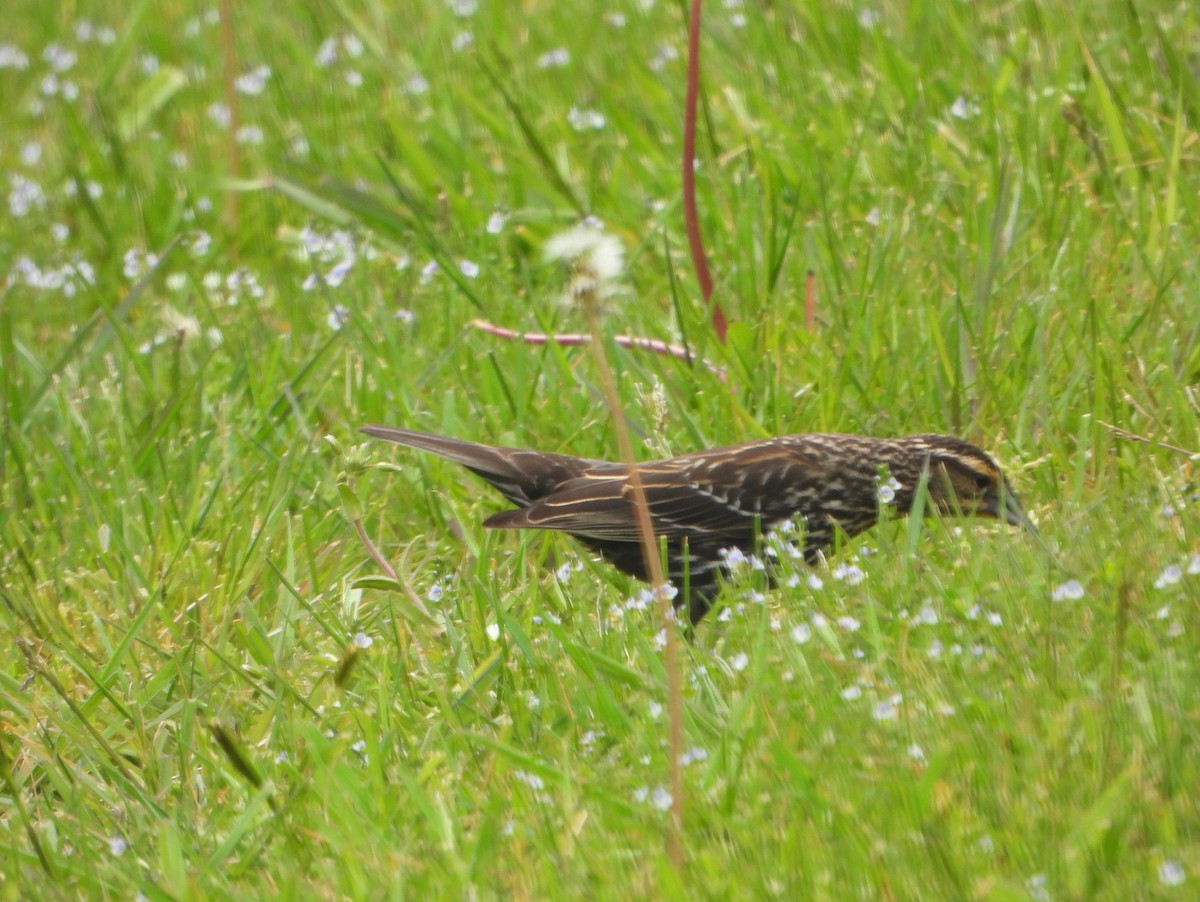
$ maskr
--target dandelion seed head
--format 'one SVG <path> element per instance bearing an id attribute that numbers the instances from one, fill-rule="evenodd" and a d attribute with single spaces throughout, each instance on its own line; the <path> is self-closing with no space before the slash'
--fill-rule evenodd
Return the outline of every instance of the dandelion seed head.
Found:
<path id="1" fill-rule="evenodd" d="M 619 239 L 600 228 L 582 224 L 554 235 L 545 243 L 544 254 L 548 261 L 560 261 L 572 264 L 579 270 L 585 271 L 598 281 L 603 282 L 614 280 L 623 273 L 624 265 L 623 249 Z"/>
<path id="2" fill-rule="evenodd" d="M 163 308 L 160 315 L 168 337 L 176 337 L 183 340 L 193 339 L 199 337 L 202 331 L 199 321 L 196 317 L 182 313 L 168 305 Z"/>

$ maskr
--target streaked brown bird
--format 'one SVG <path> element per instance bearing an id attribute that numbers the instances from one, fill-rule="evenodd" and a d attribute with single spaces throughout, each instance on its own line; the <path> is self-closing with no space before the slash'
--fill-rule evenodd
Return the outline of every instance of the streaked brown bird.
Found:
<path id="1" fill-rule="evenodd" d="M 836 531 L 850 538 L 874 526 L 888 507 L 901 516 L 909 513 L 923 480 L 932 506 L 943 514 L 991 517 L 1037 533 L 995 462 L 984 451 L 956 437 L 926 434 L 891 439 L 839 434 L 794 434 L 637 464 L 656 536 L 666 539 L 669 580 L 680 590 L 675 602 L 682 605 L 686 573 L 689 616 L 694 625 L 704 616 L 718 590 L 727 548 L 751 554 L 759 536 L 796 517 L 803 520 L 803 556 L 811 564 L 833 545 Z M 412 430 L 372 425 L 361 429 L 368 435 L 436 454 L 464 466 L 493 485 L 518 509 L 496 513 L 483 522 L 487 528 L 556 530 L 570 534 L 621 570 L 643 580 L 648 578 L 625 464 L 538 451 L 491 446 Z"/>

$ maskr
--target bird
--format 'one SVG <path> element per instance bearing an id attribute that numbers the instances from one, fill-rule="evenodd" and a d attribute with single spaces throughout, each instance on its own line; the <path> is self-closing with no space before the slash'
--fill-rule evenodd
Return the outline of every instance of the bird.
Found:
<path id="1" fill-rule="evenodd" d="M 970 442 L 949 435 L 921 434 L 890 439 L 828 432 L 778 436 L 636 464 L 656 539 L 666 541 L 666 578 L 676 589 L 675 606 L 686 605 L 693 627 L 706 615 L 718 593 L 732 550 L 751 555 L 762 536 L 788 522 L 803 521 L 798 550 L 811 566 L 835 546 L 839 532 L 849 539 L 869 529 L 891 510 L 897 517 L 909 514 L 924 484 L 930 507 L 943 514 L 993 518 L 1038 534 L 994 459 Z M 369 424 L 360 430 L 373 437 L 431 453 L 466 467 L 498 490 L 515 508 L 490 515 L 482 525 L 492 529 L 539 529 L 567 533 L 625 573 L 649 582 L 627 464 L 527 449 L 494 446 L 408 429 Z"/>

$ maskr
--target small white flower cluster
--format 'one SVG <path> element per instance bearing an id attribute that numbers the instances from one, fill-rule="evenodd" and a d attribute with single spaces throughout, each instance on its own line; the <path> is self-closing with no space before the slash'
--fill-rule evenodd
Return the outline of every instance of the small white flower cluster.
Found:
<path id="1" fill-rule="evenodd" d="M 673 801 L 671 794 L 666 788 L 659 786 L 652 790 L 644 786 L 635 790 L 633 796 L 635 801 L 639 803 L 649 802 L 653 807 L 660 811 L 666 811 L 670 809 Z"/>
<path id="2" fill-rule="evenodd" d="M 657 592 L 650 586 L 641 587 L 637 593 L 629 597 L 620 605 L 612 605 L 609 610 L 610 615 L 615 619 L 623 617 L 626 612 L 637 611 L 642 611 L 656 606 L 660 592 L 669 601 L 676 599 L 679 589 L 670 583 L 660 586 Z M 665 646 L 665 632 L 660 636 L 662 644 L 660 648 Z M 576 569 L 581 569 L 582 564 L 577 564 Z"/>
<path id="3" fill-rule="evenodd" d="M 1158 589 L 1164 589 L 1178 584 L 1182 581 L 1185 574 L 1191 576 L 1200 575 L 1200 554 L 1194 555 L 1184 564 L 1170 564 L 1163 569 L 1155 581 L 1154 587 Z"/>
<path id="4" fill-rule="evenodd" d="M 333 65 L 342 54 L 351 59 L 358 59 L 363 55 L 364 46 L 360 38 L 350 32 L 326 38 L 319 47 L 315 59 L 316 64 L 323 69 Z"/>
<path id="5" fill-rule="evenodd" d="M 13 268 L 6 280 L 7 285 L 21 284 L 36 290 L 61 292 L 64 297 L 71 298 L 84 288 L 95 285 L 96 279 L 94 269 L 90 263 L 81 259 L 70 260 L 56 267 L 39 267 L 30 257 L 20 257 L 14 263 Z"/>
<path id="6" fill-rule="evenodd" d="M 949 112 L 952 117 L 963 120 L 974 118 L 980 114 L 980 109 L 978 105 L 972 102 L 968 101 L 964 95 L 959 95 L 950 108 Z"/>
<path id="7" fill-rule="evenodd" d="M 242 94 L 252 96 L 258 95 L 262 93 L 271 76 L 271 68 L 266 65 L 259 65 L 248 72 L 238 76 L 235 80 L 235 89 Z"/>
<path id="8" fill-rule="evenodd" d="M 184 26 L 184 34 L 188 37 L 195 37 L 199 35 L 204 27 L 211 27 L 217 25 L 220 20 L 219 10 L 214 7 L 207 10 L 202 17 L 196 17 L 187 21 Z"/>
<path id="9" fill-rule="evenodd" d="M 757 556 L 752 554 L 748 555 L 736 547 L 718 549 L 718 554 L 724 566 L 731 572 L 741 569 L 747 569 L 761 571 L 765 569 L 765 565 Z"/>
<path id="10" fill-rule="evenodd" d="M 679 51 L 673 44 L 661 43 L 655 54 L 651 59 L 649 63 L 649 67 L 652 71 L 659 72 L 663 70 L 671 63 L 675 61 L 679 58 Z"/>
<path id="11" fill-rule="evenodd" d="M 1183 867 L 1176 861 L 1172 859 L 1166 859 L 1160 865 L 1158 869 L 1158 876 L 1160 881 L 1164 886 L 1171 887 L 1175 887 L 1180 885 L 1186 881 L 1186 873 Z"/>
<path id="12" fill-rule="evenodd" d="M 312 291 L 321 284 L 334 289 L 343 283 L 358 260 L 359 250 L 354 236 L 345 230 L 335 229 L 326 234 L 307 225 L 299 234 L 298 254 L 302 259 L 329 266 L 328 270 L 323 274 L 311 273 L 302 284 L 303 291 Z"/>
<path id="13" fill-rule="evenodd" d="M 130 248 L 123 256 L 123 274 L 128 281 L 135 281 L 141 278 L 158 264 L 158 258 L 156 254 L 140 248 Z"/>
<path id="14" fill-rule="evenodd" d="M 515 770 L 512 775 L 514 780 L 527 786 L 533 791 L 534 798 L 540 803 L 547 804 L 550 802 L 550 797 L 545 791 L 545 781 L 540 775 L 528 772 L 524 770 Z"/>
<path id="15" fill-rule="evenodd" d="M 45 209 L 47 202 L 46 195 L 40 184 L 18 173 L 9 173 L 10 190 L 8 200 L 10 214 L 16 219 L 23 218 L 32 212 L 36 212 Z"/>
<path id="16" fill-rule="evenodd" d="M 1157 589 L 1163 589 L 1177 584 L 1181 582 L 1183 577 L 1183 569 L 1179 565 L 1171 564 L 1164 568 L 1155 581 L 1153 586 Z"/>
<path id="17" fill-rule="evenodd" d="M 899 706 L 903 700 L 901 693 L 895 693 L 885 699 L 880 700 L 876 705 L 873 711 L 874 718 L 878 721 L 885 721 L 894 719 L 898 716 L 899 710 Z"/>
<path id="18" fill-rule="evenodd" d="M 213 302 L 232 307 L 237 306 L 243 300 L 261 301 L 265 296 L 265 292 L 254 273 L 243 266 L 223 276 L 218 272 L 208 272 L 201 278 L 201 284 Z"/>
<path id="19" fill-rule="evenodd" d="M 910 618 L 910 623 L 915 626 L 920 625 L 937 625 L 940 621 L 938 614 L 932 603 L 931 599 L 926 598 L 920 610 Z"/>
<path id="20" fill-rule="evenodd" d="M 607 120 L 603 113 L 590 109 L 582 109 L 573 105 L 568 112 L 568 122 L 575 131 L 580 132 L 591 130 L 603 130 L 607 124 Z"/>
<path id="21" fill-rule="evenodd" d="M 0 45 L 0 69 L 10 69 L 23 70 L 28 68 L 29 64 L 29 58 L 20 48 L 12 44 L 5 43 Z"/>
<path id="22" fill-rule="evenodd" d="M 896 492 L 903 487 L 895 478 L 889 474 L 887 480 L 883 481 L 880 476 L 875 479 L 879 484 L 877 490 L 877 498 L 880 504 L 885 505 L 891 504 L 895 500 Z"/>
<path id="23" fill-rule="evenodd" d="M 226 104 L 219 102 L 214 102 L 209 105 L 206 110 L 206 115 L 211 122 L 223 129 L 228 128 L 232 121 L 232 114 L 229 108 Z"/>
<path id="24" fill-rule="evenodd" d="M 1071 579 L 1053 588 L 1051 596 L 1052 600 L 1057 602 L 1069 600 L 1077 600 L 1084 597 L 1085 591 L 1081 583 L 1075 579 Z"/>
<path id="25" fill-rule="evenodd" d="M 540 69 L 561 68 L 567 66 L 570 61 L 570 54 L 566 48 L 557 48 L 540 55 L 537 59 L 536 64 Z"/>
<path id="26" fill-rule="evenodd" d="M 865 572 L 855 564 L 843 563 L 834 568 L 831 572 L 832 577 L 837 580 L 845 582 L 848 586 L 855 586 L 860 584 L 865 580 L 866 576 Z"/>

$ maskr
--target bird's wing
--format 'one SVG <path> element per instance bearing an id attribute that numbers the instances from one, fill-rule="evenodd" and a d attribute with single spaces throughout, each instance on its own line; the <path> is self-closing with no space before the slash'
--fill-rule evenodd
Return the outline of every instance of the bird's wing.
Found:
<path id="1" fill-rule="evenodd" d="M 792 457 L 782 453 L 769 454 L 759 447 L 752 459 L 746 454 L 705 454 L 640 465 L 640 473 L 655 533 L 669 538 L 718 539 L 734 544 L 752 539 L 758 521 L 765 528 L 793 515 L 804 503 L 803 474 Z M 556 530 L 597 539 L 636 542 L 639 538 L 629 479 L 622 473 L 615 476 L 610 466 L 570 480 L 523 510 L 502 512 L 488 519 L 484 525 L 495 528 L 531 528 Z"/>

